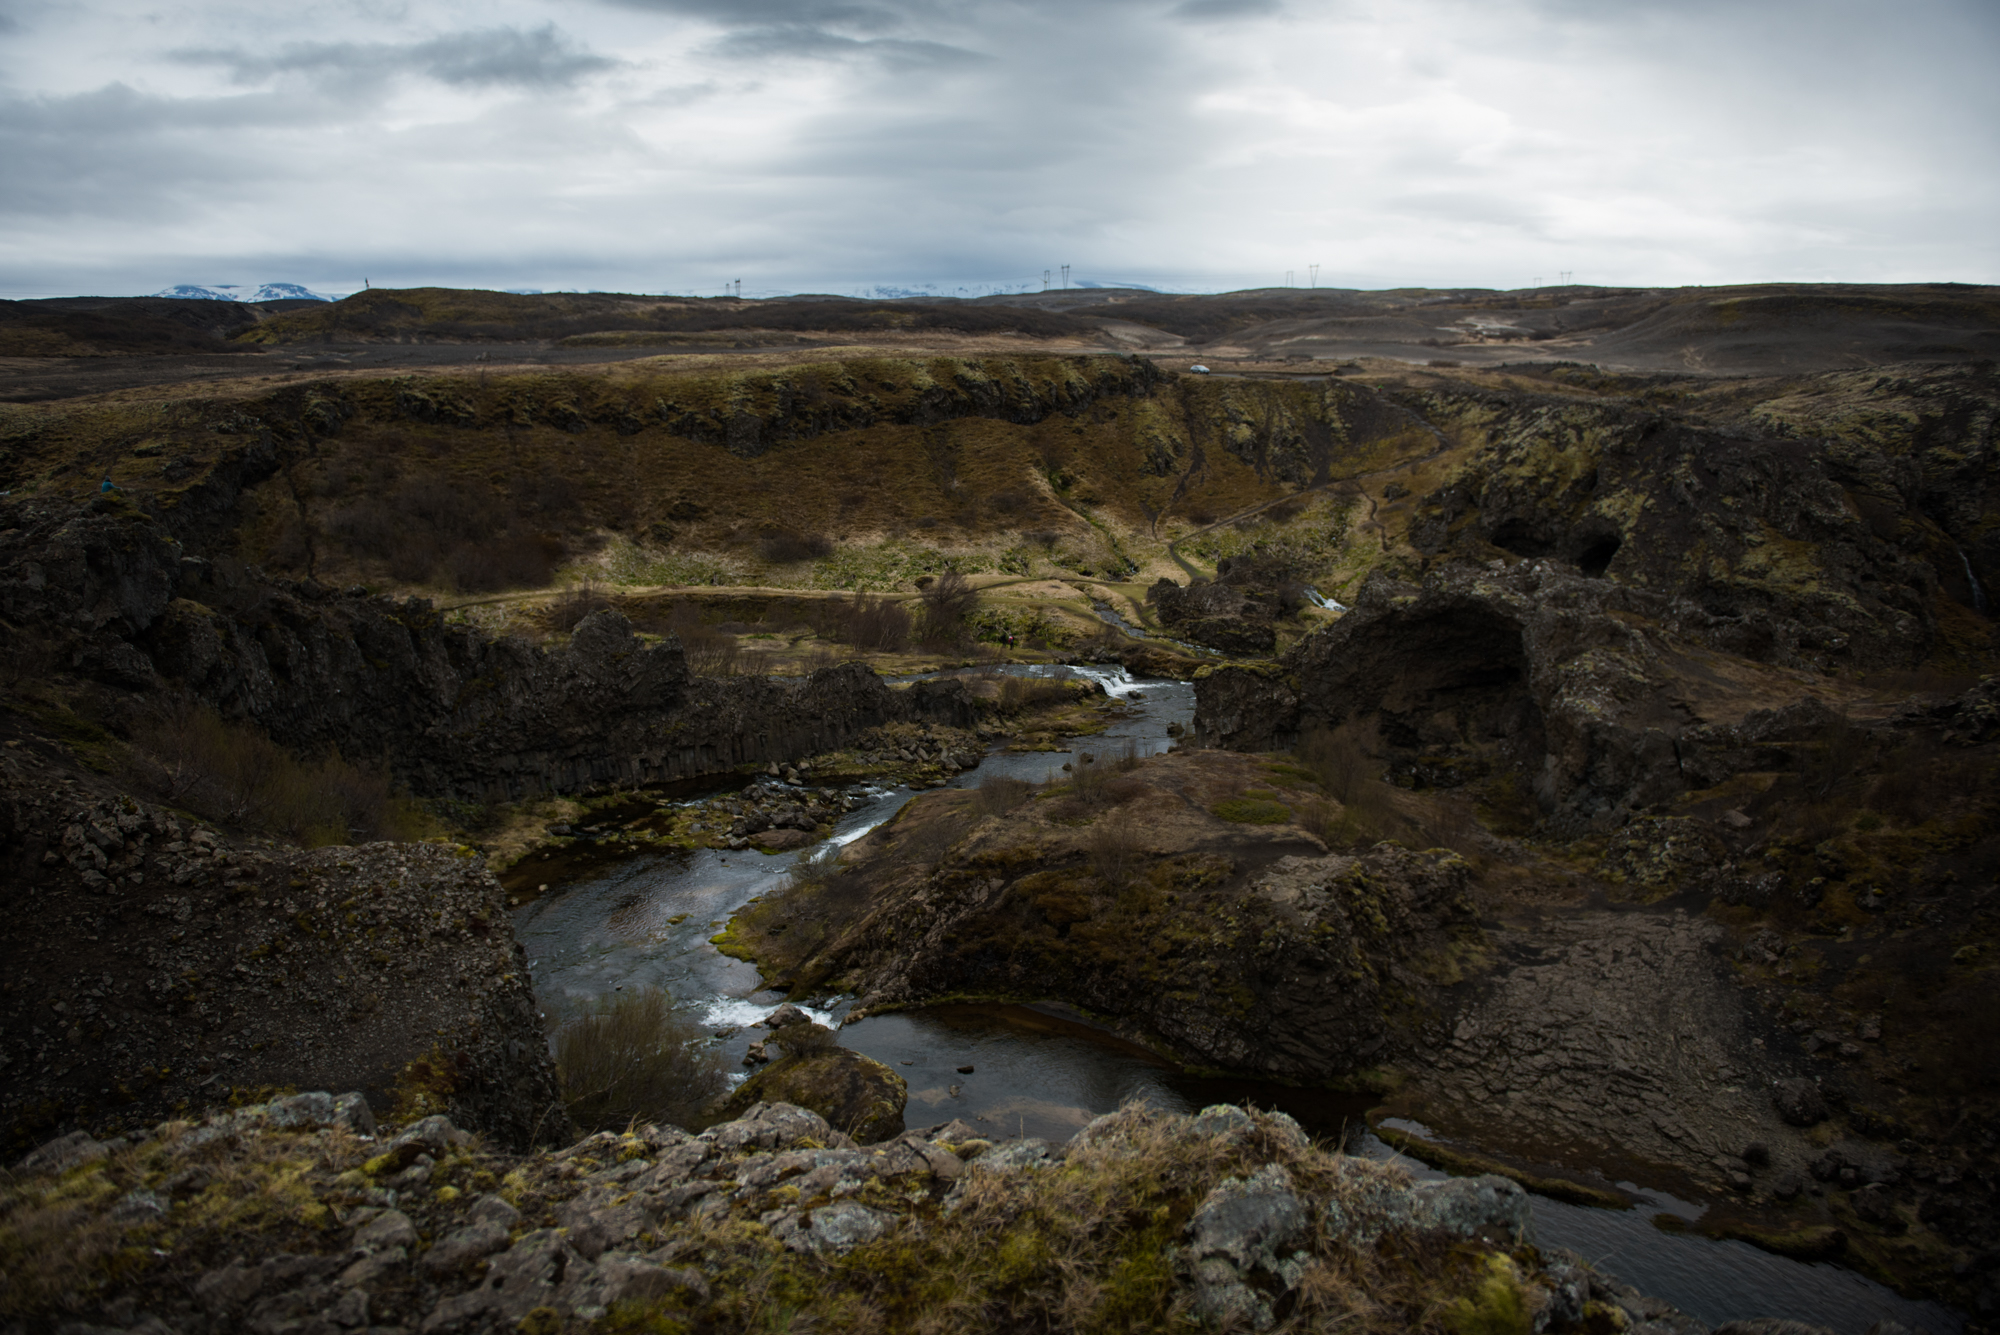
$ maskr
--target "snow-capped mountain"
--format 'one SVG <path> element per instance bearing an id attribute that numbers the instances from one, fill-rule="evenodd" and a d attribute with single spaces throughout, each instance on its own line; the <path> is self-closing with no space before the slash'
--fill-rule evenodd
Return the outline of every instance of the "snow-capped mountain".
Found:
<path id="1" fill-rule="evenodd" d="M 330 301 L 334 299 L 313 292 L 298 284 L 278 282 L 261 284 L 253 289 L 246 285 L 223 284 L 209 285 L 180 284 L 163 290 L 152 295 L 164 298 L 250 302 L 289 300 Z"/>

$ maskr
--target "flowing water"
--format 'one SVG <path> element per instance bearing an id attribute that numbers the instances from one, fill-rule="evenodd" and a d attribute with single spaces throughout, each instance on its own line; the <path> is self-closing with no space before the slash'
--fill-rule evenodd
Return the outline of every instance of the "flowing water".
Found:
<path id="1" fill-rule="evenodd" d="M 1313 1133 L 1379 1158 L 1395 1153 L 1363 1130 L 1368 1099 L 1249 1082 L 1190 1078 L 1150 1053 L 1051 1007 L 947 1006 L 867 1018 L 842 1028 L 841 1042 L 898 1070 L 910 1084 L 906 1123 L 920 1128 L 959 1117 L 995 1137 L 1023 1135 L 1062 1140 L 1090 1119 L 1137 1098 L 1165 1111 L 1192 1111 L 1215 1102 L 1247 1102 L 1288 1112 Z M 624 988 L 660 986 L 702 1018 L 735 1070 L 754 1035 L 746 1029 L 785 999 L 765 990 L 755 967 L 723 956 L 708 941 L 744 903 L 774 889 L 794 860 L 788 855 L 703 850 L 639 856 L 539 897 L 513 914 L 549 1022 Z M 1591 1209 L 1535 1198 L 1536 1225 L 1542 1243 L 1572 1248 L 1617 1277 L 1708 1322 L 1781 1314 L 1857 1335 L 1882 1318 L 1937 1335 L 1958 1335 L 1963 1322 L 1937 1304 L 1911 1302 L 1850 1270 L 1788 1261 L 1741 1244 L 1663 1233 L 1650 1220 L 1660 1210 L 1696 1218 L 1701 1208 L 1651 1192 L 1652 1204 L 1626 1211 Z M 1190 683 L 1131 679 L 1122 668 L 1012 665 L 1005 672 L 1087 676 L 1130 707 L 1126 717 L 1065 753 L 991 754 L 950 786 L 973 786 L 993 773 L 1040 783 L 1084 752 L 1157 754 L 1170 746 L 1167 727 L 1191 721 L 1194 695 Z M 916 790 L 884 785 L 860 790 L 866 800 L 834 826 L 833 841 L 850 843 L 892 816 Z M 805 1007 L 821 1022 L 840 1024 L 854 998 L 827 996 Z"/>

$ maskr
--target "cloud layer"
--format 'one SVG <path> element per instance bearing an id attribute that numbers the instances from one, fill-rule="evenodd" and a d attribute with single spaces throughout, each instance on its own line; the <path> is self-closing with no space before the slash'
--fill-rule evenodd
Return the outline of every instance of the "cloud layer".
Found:
<path id="1" fill-rule="evenodd" d="M 2000 11 L 1983 0 L 1634 0 L 1087 0 L 334 0 L 293 7 L 224 0 L 169 10 L 118 0 L 0 0 L 0 295 L 147 291 L 178 282 L 299 281 L 323 290 L 418 283 L 712 293 L 740 277 L 746 291 L 1021 288 L 1067 262 L 1078 279 L 1200 289 L 1317 281 L 1322 285 L 1520 286 L 1570 273 L 1581 283 L 2000 280 L 2000 90 L 1987 74 L 2000 47 Z"/>

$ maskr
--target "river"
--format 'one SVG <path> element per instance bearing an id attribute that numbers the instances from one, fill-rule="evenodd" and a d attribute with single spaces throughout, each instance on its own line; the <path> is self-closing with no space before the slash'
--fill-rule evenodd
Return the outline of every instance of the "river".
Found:
<path id="1" fill-rule="evenodd" d="M 841 1029 L 842 1043 L 898 1070 L 910 1084 L 906 1123 L 920 1128 L 959 1117 L 995 1135 L 1064 1139 L 1093 1117 L 1139 1098 L 1166 1111 L 1193 1111 L 1214 1102 L 1248 1102 L 1289 1112 L 1316 1136 L 1340 1139 L 1353 1152 L 1386 1158 L 1395 1153 L 1364 1129 L 1369 1099 L 1248 1082 L 1192 1078 L 1140 1048 L 1051 1007 L 948 1006 L 866 1018 Z M 532 900 L 513 915 L 545 1014 L 552 1024 L 573 1009 L 624 988 L 659 986 L 701 1017 L 736 1070 L 753 1035 L 746 1027 L 781 1004 L 751 965 L 722 956 L 708 941 L 745 902 L 774 888 L 793 860 L 787 855 L 702 850 L 637 856 Z M 1742 1244 L 1662 1232 L 1650 1222 L 1656 1212 L 1698 1218 L 1701 1207 L 1637 1187 L 1651 1203 L 1628 1211 L 1595 1210 L 1536 1197 L 1536 1227 L 1542 1244 L 1571 1247 L 1609 1273 L 1709 1323 L 1776 1314 L 1858 1335 L 1885 1318 L 1934 1335 L 1959 1335 L 1963 1321 L 1939 1304 L 1912 1302 L 1844 1267 L 1788 1261 Z M 1132 679 L 1119 667 L 1014 667 L 1005 670 L 1034 675 L 1065 671 L 1090 677 L 1131 706 L 1125 717 L 1066 753 L 993 754 L 949 782 L 963 788 L 996 773 L 1040 783 L 1082 752 L 1158 754 L 1170 746 L 1169 725 L 1190 723 L 1194 705 L 1191 683 Z M 834 825 L 833 841 L 850 843 L 891 816 L 916 790 L 885 786 L 863 789 L 866 800 Z M 853 997 L 812 998 L 806 1008 L 825 1023 L 841 1023 Z"/>

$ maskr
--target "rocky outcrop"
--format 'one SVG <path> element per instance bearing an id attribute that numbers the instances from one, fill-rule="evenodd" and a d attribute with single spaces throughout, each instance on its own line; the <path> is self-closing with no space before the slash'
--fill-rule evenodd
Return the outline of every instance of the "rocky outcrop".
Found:
<path id="1" fill-rule="evenodd" d="M 785 1006 L 764 1022 L 785 1055 L 735 1088 L 720 1110 L 723 1116 L 734 1116 L 759 1103 L 784 1103 L 807 1109 L 862 1145 L 887 1140 L 903 1131 L 908 1083 L 884 1064 L 840 1046 L 831 1030 L 810 1021 L 794 1007 Z M 766 1057 L 762 1044 L 751 1055 Z"/>
<path id="2" fill-rule="evenodd" d="M 1703 1335 L 1707 1329 L 1559 1252 L 1536 1259 L 1520 1189 L 1501 1179 L 1414 1184 L 1404 1169 L 1316 1147 L 1286 1116 L 1219 1105 L 1192 1117 L 1131 1108 L 1095 1119 L 1063 1147 L 1025 1141 L 994 1145 L 956 1121 L 860 1149 L 809 1111 L 765 1103 L 697 1135 L 654 1124 L 595 1134 L 554 1153 L 506 1155 L 432 1116 L 376 1143 L 322 1109 L 343 1101 L 315 1094 L 195 1120 L 168 1121 L 129 1142 L 99 1145 L 64 1184 L 29 1164 L 1 1190 L 0 1236 L 12 1249 L 36 1245 L 62 1260 L 0 1276 L 7 1311 L 38 1329 L 125 1329 L 182 1335 L 264 1330 L 553 1331 L 616 1318 L 726 1332 L 759 1329 L 772 1284 L 811 1294 L 815 1315 L 841 1330 L 854 1299 L 890 1274 L 900 1293 L 929 1290 L 1050 1325 L 1053 1315 L 1017 1290 L 1062 1295 L 1067 1312 L 1089 1303 L 1108 1318 L 1185 1307 L 1232 1328 L 1268 1328 L 1277 1314 L 1317 1314 L 1315 1292 L 1342 1301 L 1359 1276 L 1395 1275 L 1364 1290 L 1381 1329 L 1412 1328 L 1442 1307 L 1465 1327 L 1571 1332 L 1609 1327 Z M 245 1211 L 237 1228 L 215 1229 L 204 1207 L 279 1183 L 301 1212 Z M 1166 1220 L 1183 1211 L 1183 1228 L 1092 1228 L 1113 1218 Z M 1006 1287 L 995 1288 L 988 1272 L 1004 1256 Z"/>
<path id="3" fill-rule="evenodd" d="M 1184 588 L 1163 577 L 1147 591 L 1147 600 L 1157 607 L 1162 624 L 1176 637 L 1228 653 L 1253 655 L 1268 653 L 1276 643 L 1275 619 L 1296 611 L 1304 599 L 1303 588 L 1290 566 L 1281 560 L 1253 555 L 1221 558 L 1214 581 L 1196 579 Z"/>
<path id="4" fill-rule="evenodd" d="M 1447 566 L 1415 586 L 1377 572 L 1365 583 L 1348 615 L 1294 647 L 1277 672 L 1261 666 L 1217 666 L 1197 675 L 1194 735 L 1199 744 L 1243 750 L 1290 749 L 1308 732 L 1358 724 L 1372 731 L 1389 771 L 1409 787 L 1449 787 L 1507 772 L 1519 775 L 1557 832 L 1603 827 L 1692 787 L 1708 787 L 1745 768 L 1789 766 L 1789 748 L 1839 718 L 1835 710 L 1803 693 L 1797 679 L 1701 648 L 1699 631 L 1708 621 L 1700 608 L 1539 561 L 1511 566 Z M 1793 701 L 1783 708 L 1757 707 L 1773 696 Z"/>
<path id="5" fill-rule="evenodd" d="M 691 676 L 675 638 L 643 644 L 620 613 L 602 610 L 583 620 L 563 647 L 545 650 L 450 623 L 424 600 L 395 601 L 344 594 L 309 582 L 267 581 L 228 563 L 186 558 L 161 526 L 113 498 L 73 512 L 19 506 L 0 515 L 0 616 L 54 645 L 62 667 L 126 690 L 178 688 L 232 718 L 252 720 L 284 744 L 316 755 L 337 749 L 351 760 L 386 760 L 417 793 L 436 797 L 505 797 L 657 783 L 832 750 L 873 727 L 908 719 L 968 728 L 975 708 L 958 685 L 932 682 L 894 691 L 857 664 L 824 670 L 801 682 Z"/>
<path id="6" fill-rule="evenodd" d="M 0 879 L 8 920 L 36 926 L 0 939 L 0 1118 L 17 1148 L 64 1126 L 127 1127 L 230 1090 L 306 1084 L 328 1079 L 366 1092 L 386 1112 L 396 1085 L 509 1145 L 562 1133 L 567 1125 L 522 952 L 511 931 L 500 886 L 470 852 L 432 844 L 375 844 L 308 851 L 232 841 L 199 821 L 33 767 L 10 751 L 0 769 Z"/>
<path id="7" fill-rule="evenodd" d="M 1410 396 L 1411 407 L 1475 445 L 1467 461 L 1416 509 L 1408 534 L 1416 554 L 1434 563 L 1483 562 L 1495 555 L 1555 564 L 1686 604 L 1684 628 L 1706 646 L 1785 667 L 1906 667 L 1924 659 L 1939 640 L 1940 589 L 1970 608 L 1974 602 L 1959 549 L 1980 547 L 1996 495 L 1990 369 L 1934 368 L 1924 389 L 1898 388 L 1922 402 L 1888 405 L 1898 394 L 1874 371 L 1864 391 L 1838 376 L 1819 377 L 1719 428 L 1622 404 L 1453 388 Z"/>
<path id="8" fill-rule="evenodd" d="M 1241 824 L 1207 810 L 1217 792 L 1244 781 L 1242 761 L 1210 752 L 1155 758 L 1113 781 L 1126 787 L 1120 807 L 1094 810 L 1039 797 L 1001 816 L 978 819 L 968 807 L 972 794 L 939 794 L 912 802 L 891 826 L 857 844 L 831 892 L 771 895 L 732 919 L 731 939 L 787 987 L 839 983 L 861 994 L 860 1009 L 905 1007 L 945 995 L 1060 1001 L 1104 1018 L 1188 1064 L 1286 1080 L 1319 1081 L 1388 1059 L 1411 1041 L 1397 1021 L 1438 989 L 1427 971 L 1462 937 L 1476 937 L 1464 859 L 1442 851 L 1416 853 L 1385 843 L 1357 855 L 1327 855 L 1318 839 L 1287 823 Z M 826 931 L 802 956 L 786 932 L 795 916 Z"/>

